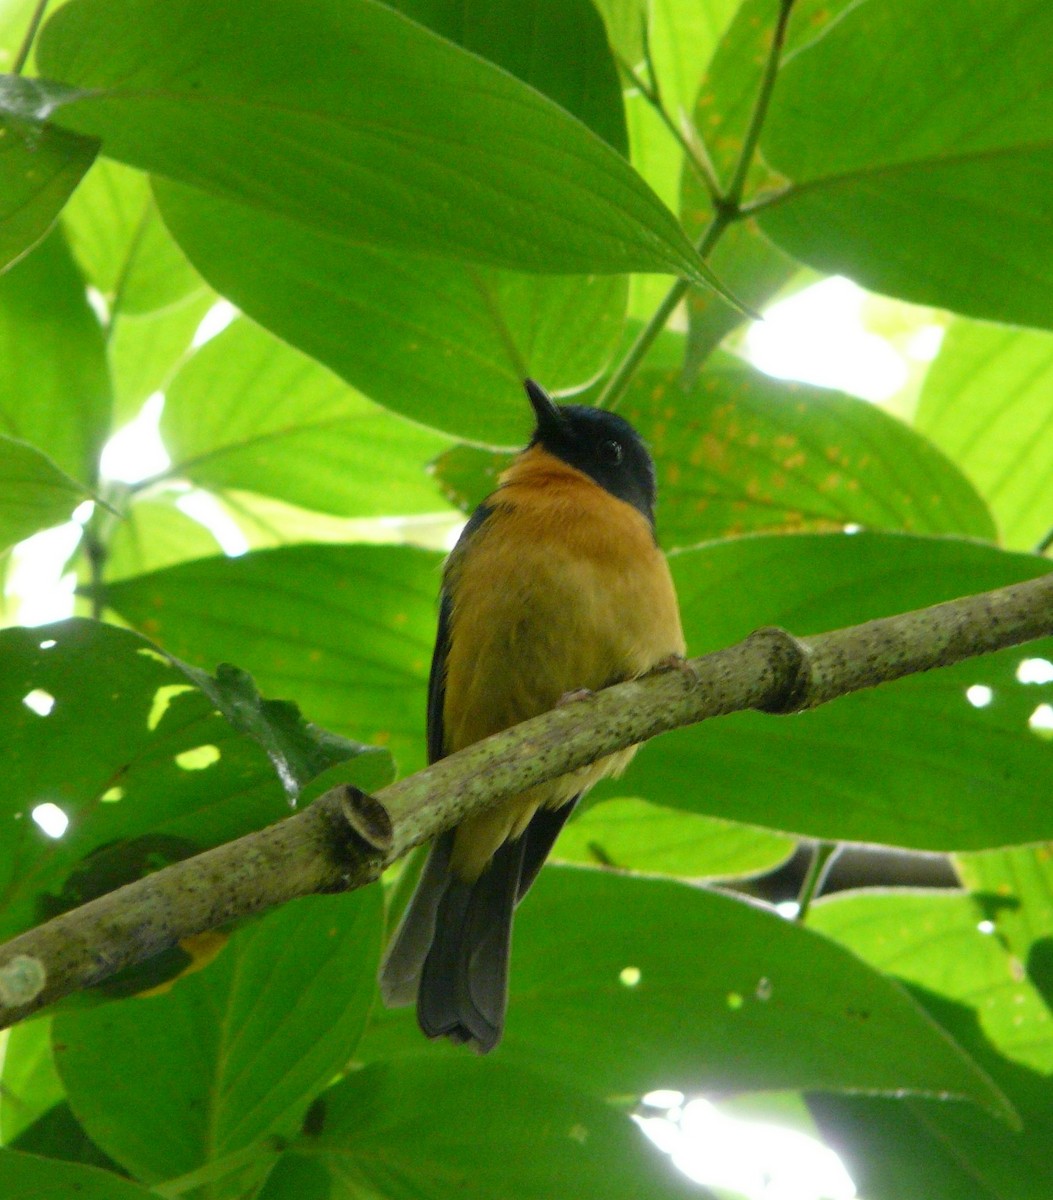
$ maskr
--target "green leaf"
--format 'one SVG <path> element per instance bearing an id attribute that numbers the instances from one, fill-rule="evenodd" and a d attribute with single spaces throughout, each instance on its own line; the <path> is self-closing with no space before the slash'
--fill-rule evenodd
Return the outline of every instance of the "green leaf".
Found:
<path id="1" fill-rule="evenodd" d="M 413 419 L 457 435 L 495 444 L 517 444 L 529 433 L 530 415 L 521 389 L 524 376 L 537 376 L 554 390 L 578 387 L 603 369 L 618 338 L 625 299 L 625 281 L 603 277 L 577 278 L 529 276 L 414 256 L 380 247 L 352 245 L 288 220 L 174 185 L 155 184 L 163 216 L 188 254 L 212 285 L 258 322 L 321 362 L 378 403 Z"/>
<path id="2" fill-rule="evenodd" d="M 577 118 L 622 155 L 628 150 L 620 81 L 601 18 L 590 0 L 521 0 L 513 5 L 467 6 L 463 0 L 395 0 L 390 6 L 437 34 L 494 63 L 548 97 Z"/>
<path id="3" fill-rule="evenodd" d="M 134 499 L 106 542 L 105 577 L 110 580 L 141 574 L 187 560 L 215 555 L 220 550 L 214 536 L 203 526 L 177 508 L 173 502 L 175 497 L 170 496 L 165 499 Z"/>
<path id="4" fill-rule="evenodd" d="M 662 100 L 668 114 L 679 127 L 694 108 L 704 70 L 739 5 L 739 0 L 654 0 L 651 6 L 649 40 Z"/>
<path id="5" fill-rule="evenodd" d="M 382 1196 L 389 1200 L 496 1200 L 513 1195 L 518 1200 L 551 1200 L 573 1182 L 574 1200 L 636 1200 L 640 1197 L 706 1197 L 710 1195 L 678 1173 L 669 1160 L 647 1142 L 629 1118 L 588 1095 L 503 1061 L 460 1061 L 418 1060 L 368 1066 L 321 1096 L 323 1124 L 319 1135 L 301 1139 L 302 1151 L 329 1169 L 335 1196 Z M 267 1200 L 292 1193 L 264 1191 Z"/>
<path id="6" fill-rule="evenodd" d="M 163 389 L 190 349 L 192 340 L 205 315 L 216 301 L 216 295 L 206 288 L 183 302 L 145 315 L 131 316 L 122 312 L 112 325 L 108 342 L 109 359 L 114 391 L 114 423 L 120 425 L 138 414 L 147 398 L 153 393 Z"/>
<path id="7" fill-rule="evenodd" d="M 16 1139 L 11 1149 L 72 1163 L 81 1163 L 109 1170 L 117 1170 L 117 1164 L 100 1150 L 89 1138 L 74 1116 L 68 1104 L 63 1100 L 50 1108 Z"/>
<path id="8" fill-rule="evenodd" d="M 0 272 L 10 266 L 44 237 L 95 157 L 99 142 L 52 126 L 32 124 L 7 111 L 7 97 L 11 79 L 0 76 Z"/>
<path id="9" fill-rule="evenodd" d="M 329 736 L 311 738 L 292 706 L 258 701 L 242 679 L 212 681 L 174 665 L 135 633 L 83 620 L 74 620 L 47 627 L 0 630 L 0 759 L 7 764 L 2 817 L 10 825 L 0 858 L 0 937 L 9 936 L 162 865 L 243 834 L 288 814 L 289 808 L 278 778 L 303 780 L 305 760 L 315 771 L 347 758 L 356 748 Z M 60 809 L 70 822 L 63 835 L 47 835 L 31 816 L 44 803 Z M 196 684 L 203 685 L 231 717 L 223 717 Z M 275 757 L 273 766 L 257 740 Z"/>
<path id="10" fill-rule="evenodd" d="M 1053 11 L 1044 0 L 1008 0 L 986 10 L 981 21 L 970 6 L 925 6 L 910 0 L 855 4 L 824 35 L 787 62 L 781 73 L 761 146 L 768 163 L 790 183 L 758 216 L 763 229 L 787 251 L 820 270 L 848 274 L 870 289 L 980 317 L 1049 328 L 1053 215 L 1053 64 L 1045 50 L 1053 36 Z"/>
<path id="11" fill-rule="evenodd" d="M 448 441 L 381 410 L 317 364 L 245 320 L 238 320 L 192 355 L 168 386 L 160 429 L 172 462 L 169 474 L 215 490 L 242 488 L 309 508 L 346 516 L 373 516 L 434 511 L 443 507 L 434 484 L 425 473 L 424 464 L 448 445 Z"/>
<path id="12" fill-rule="evenodd" d="M 47 456 L 28 444 L 0 435 L 0 551 L 37 532 L 68 520 L 75 507 L 89 494 L 87 489 L 60 470 Z"/>
<path id="13" fill-rule="evenodd" d="M 147 176 L 113 161 L 98 161 L 63 212 L 63 224 L 73 252 L 87 279 L 102 293 L 113 313 L 147 313 L 176 304 L 205 289 L 203 283 L 164 228 L 151 193 Z"/>
<path id="14" fill-rule="evenodd" d="M 293 1134 L 315 1093 L 345 1065 L 361 1034 L 374 992 L 382 922 L 380 890 L 371 887 L 346 896 L 306 898 L 286 905 L 234 934 L 220 956 L 205 970 L 183 979 L 165 994 L 58 1014 L 53 1022 L 56 1059 L 73 1110 L 98 1145 L 142 1179 L 153 1182 L 181 1175 L 256 1143 L 267 1134 Z"/>
<path id="15" fill-rule="evenodd" d="M 956 1095 L 1005 1116 L 1005 1102 L 973 1063 L 898 985 L 865 965 L 841 947 L 755 903 L 684 883 L 577 868 L 546 867 L 517 915 L 506 1033 L 499 1052 L 503 1061 L 520 1063 L 602 1095 L 640 1095 L 656 1088 L 720 1089 L 733 1079 L 736 1091 L 794 1089 Z M 361 1053 L 375 1056 L 413 1052 L 421 1036 L 410 1013 L 379 1014 Z"/>
<path id="16" fill-rule="evenodd" d="M 220 664 L 215 677 L 181 662 L 180 668 L 194 681 L 235 728 L 251 737 L 265 749 L 292 802 L 305 785 L 334 766 L 340 766 L 361 756 L 376 756 L 387 764 L 391 760 L 385 751 L 348 740 L 304 722 L 296 703 L 280 700 L 267 700 L 261 697 L 253 679 L 244 671 L 229 664 Z"/>
<path id="17" fill-rule="evenodd" d="M 1053 973 L 1050 968 L 1053 945 L 1053 852 L 1048 844 L 1011 850 L 957 856 L 956 865 L 964 883 L 974 894 L 974 898 L 994 927 L 999 939 L 1025 971 L 1049 1008 L 1053 1011 Z M 1053 1027 L 1049 1036 L 1053 1042 Z"/>
<path id="18" fill-rule="evenodd" d="M 2 1070 L 0 1074 L 0 1144 L 9 1145 L 64 1097 L 64 1090 L 55 1070 L 52 1052 L 50 1020 L 46 1017 L 20 1024 L 6 1031 L 2 1051 Z"/>
<path id="19" fill-rule="evenodd" d="M 0 403 L 0 426 L 5 434 L 33 444 L 69 475 L 92 485 L 96 477 L 98 454 L 106 437 L 110 411 L 110 391 L 102 332 L 90 308 L 82 280 L 58 231 L 0 278 Z"/>
<path id="20" fill-rule="evenodd" d="M 1053 660 L 1053 643 L 1048 639 L 843 697 L 818 709 L 786 719 L 746 712 L 665 735 L 644 747 L 617 788 L 668 806 L 824 839 L 893 845 L 926 850 L 983 849 L 1053 838 L 1053 812 L 1035 799 L 1053 786 L 1053 762 L 1042 729 L 1029 724 L 1039 703 L 1050 700 L 1053 685 L 1020 684 L 1016 674 L 1020 660 L 1038 655 Z M 1007 553 L 970 541 L 861 533 L 854 535 L 757 536 L 713 545 L 671 558 L 691 654 L 704 653 L 735 642 L 761 626 L 778 625 L 804 636 L 1032 578 L 1050 569 L 1044 559 Z M 991 704 L 975 706 L 966 693 L 974 684 L 992 688 Z"/>
<path id="21" fill-rule="evenodd" d="M 1020 974 L 998 939 L 977 928 L 983 910 L 970 898 L 954 894 L 846 894 L 819 902 L 809 913 L 809 924 L 840 940 L 866 960 L 906 981 L 917 998 L 979 1063 L 1010 1098 L 1024 1125 L 1014 1132 L 966 1107 L 913 1100 L 900 1105 L 847 1097 L 812 1099 L 811 1104 L 827 1137 L 838 1146 L 861 1193 L 876 1200 L 897 1200 L 906 1195 L 924 1195 L 927 1200 L 1045 1200 L 1053 1189 L 1053 1176 L 1048 1151 L 1052 1135 L 1053 1020 L 1034 988 Z"/>
<path id="22" fill-rule="evenodd" d="M 303 545 L 253 552 L 236 559 L 213 558 L 185 564 L 104 587 L 101 594 L 108 605 L 180 658 L 209 667 L 223 659 L 236 659 L 268 694 L 294 695 L 306 716 L 330 730 L 392 750 L 404 774 L 424 766 L 424 719 L 426 684 L 434 637 L 441 556 L 407 547 Z"/>
<path id="23" fill-rule="evenodd" d="M 234 6 L 229 21 L 217 26 L 208 0 L 178 0 L 159 11 L 147 0 L 82 0 L 57 12 L 44 31 L 39 51 L 41 71 L 91 92 L 55 100 L 61 124 L 103 137 L 106 154 L 153 172 L 292 219 L 345 239 L 547 273 L 660 271 L 702 280 L 705 272 L 675 219 L 617 153 L 549 100 L 502 71 L 372 0 L 336 4 L 335 0 L 295 12 L 276 0 Z"/>
<path id="24" fill-rule="evenodd" d="M 926 376 L 914 423 L 970 477 L 991 506 L 1005 542 L 1013 548 L 1034 548 L 1053 525 L 1053 422 L 1047 401 L 1053 382 L 1053 338 L 1044 333 L 960 320 L 950 324 L 941 351 Z"/>
<path id="25" fill-rule="evenodd" d="M 704 375 L 689 389 L 682 388 L 677 371 L 642 371 L 635 379 L 619 409 L 642 433 L 656 460 L 661 488 L 660 529 L 664 544 L 683 547 L 717 536 L 775 529 L 827 528 L 852 523 L 871 528 L 994 538 L 994 526 L 982 500 L 948 460 L 905 425 L 873 405 L 850 396 L 805 385 L 775 381 L 726 355 L 710 361 Z"/>
<path id="26" fill-rule="evenodd" d="M 626 280 L 616 277 L 525 276 L 372 246 L 349 245 L 337 237 L 190 189 L 157 184 L 167 221 L 201 270 L 243 310 L 293 344 L 303 348 L 374 399 L 417 420 L 475 439 L 512 444 L 522 439 L 525 421 L 522 379 L 530 374 L 554 390 L 576 389 L 602 371 L 616 343 L 625 306 Z M 440 34 L 495 63 L 565 107 L 620 152 L 625 150 L 624 116 L 616 73 L 597 17 L 587 0 L 480 7 L 469 11 L 454 0 L 404 0 L 399 7 Z M 566 44 L 576 47 L 572 57 L 558 51 Z"/>
<path id="27" fill-rule="evenodd" d="M 55 1160 L 3 1149 L 0 1153 L 0 1189 L 13 1200 L 68 1200 L 73 1196 L 79 1200 L 151 1200 L 152 1193 L 113 1173 L 90 1166 L 59 1162 Z"/>
<path id="28" fill-rule="evenodd" d="M 760 874 L 774 869 L 791 856 L 796 844 L 793 839 L 729 822 L 718 821 L 630 798 L 617 798 L 594 805 L 565 827 L 553 851 L 554 859 L 687 878 L 731 879 Z"/>

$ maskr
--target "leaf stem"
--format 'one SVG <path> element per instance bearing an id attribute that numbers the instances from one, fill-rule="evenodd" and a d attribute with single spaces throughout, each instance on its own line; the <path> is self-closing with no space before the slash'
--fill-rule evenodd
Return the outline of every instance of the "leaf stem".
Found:
<path id="1" fill-rule="evenodd" d="M 1038 555 L 1045 554 L 1053 545 L 1053 527 L 1051 527 L 1038 543 L 1033 552 Z"/>
<path id="2" fill-rule="evenodd" d="M 623 397 L 633 376 L 658 336 L 664 328 L 673 312 L 688 292 L 690 285 L 687 280 L 677 278 L 658 307 L 641 330 L 604 386 L 596 401 L 596 407 L 614 409 Z M 716 244 L 728 224 L 734 219 L 730 210 L 718 205 L 714 215 L 697 244 L 698 253 L 704 259 Z"/>
<path id="3" fill-rule="evenodd" d="M 720 196 L 720 185 L 708 157 L 687 138 L 666 109 L 656 83 L 648 83 L 620 54 L 616 59 L 622 71 L 653 109 L 683 152 L 687 161 L 698 177 L 714 205 Z M 648 49 L 647 56 L 651 78 L 656 79 L 650 66 L 650 55 Z"/>
<path id="4" fill-rule="evenodd" d="M 812 858 L 798 895 L 798 910 L 794 921 L 803 924 L 812 903 L 821 893 L 834 857 L 840 847 L 837 842 L 819 841 L 814 844 Z"/>
<path id="5" fill-rule="evenodd" d="M 25 67 L 42 20 L 49 0 L 38 0 L 22 43 L 13 62 L 10 73 L 14 75 L 20 75 Z"/>
<path id="6" fill-rule="evenodd" d="M 780 0 L 779 12 L 773 32 L 772 39 L 749 125 L 730 182 L 723 201 L 737 213 L 740 207 L 745 186 L 768 111 L 778 71 L 788 23 L 794 0 Z"/>
<path id="7" fill-rule="evenodd" d="M 695 246 L 703 261 L 708 258 L 728 226 L 743 218 L 742 196 L 768 110 L 777 75 L 788 23 L 794 0 L 780 0 L 779 10 L 758 92 L 745 137 L 727 191 L 711 191 L 715 213 Z M 639 333 L 602 389 L 596 401 L 598 407 L 612 409 L 616 408 L 647 353 L 690 287 L 686 280 L 678 279 Z M 646 96 L 664 113 L 657 90 L 644 84 L 631 68 L 627 68 Z M 691 161 L 701 161 L 692 149 Z M 645 42 L 645 57 L 650 61 Z"/>

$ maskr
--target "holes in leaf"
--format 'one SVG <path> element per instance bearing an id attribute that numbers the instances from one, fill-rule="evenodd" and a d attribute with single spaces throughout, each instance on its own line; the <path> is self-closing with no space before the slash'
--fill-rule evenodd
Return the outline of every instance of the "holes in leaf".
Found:
<path id="1" fill-rule="evenodd" d="M 33 712 L 42 717 L 48 717 L 56 704 L 55 697 L 45 690 L 37 688 L 23 696 L 22 703 Z"/>
<path id="2" fill-rule="evenodd" d="M 220 749 L 216 745 L 205 744 L 183 752 L 175 756 L 175 764 L 182 769 L 189 771 L 205 769 L 220 760 Z"/>
<path id="3" fill-rule="evenodd" d="M 65 833 L 69 825 L 69 817 L 59 806 L 51 802 L 45 802 L 35 806 L 31 812 L 32 819 L 46 836 L 55 839 L 61 838 Z"/>

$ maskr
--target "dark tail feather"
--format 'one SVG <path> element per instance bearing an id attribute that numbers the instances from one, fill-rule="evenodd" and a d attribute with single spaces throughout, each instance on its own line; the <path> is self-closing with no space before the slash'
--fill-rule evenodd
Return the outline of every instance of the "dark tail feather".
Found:
<path id="1" fill-rule="evenodd" d="M 454 831 L 443 834 L 434 844 L 417 887 L 382 965 L 379 985 L 388 1006 L 408 1005 L 416 995 L 418 1021 L 427 1037 L 447 1036 L 457 1043 L 472 1043 L 481 1054 L 493 1049 L 502 1037 L 507 1000 L 507 985 L 512 921 L 515 907 L 531 885 L 574 805 L 570 803 L 558 810 L 539 810 L 520 839 L 502 844 L 479 879 L 470 884 L 457 879 L 449 870 Z"/>

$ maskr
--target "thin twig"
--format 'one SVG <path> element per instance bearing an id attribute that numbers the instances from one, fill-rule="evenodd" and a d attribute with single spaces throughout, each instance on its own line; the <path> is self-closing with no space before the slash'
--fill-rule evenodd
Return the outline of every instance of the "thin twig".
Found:
<path id="1" fill-rule="evenodd" d="M 37 33 L 44 16 L 49 0 L 38 0 L 22 43 L 13 62 L 10 73 L 14 75 L 20 75 L 24 68 L 28 59 Z"/>

